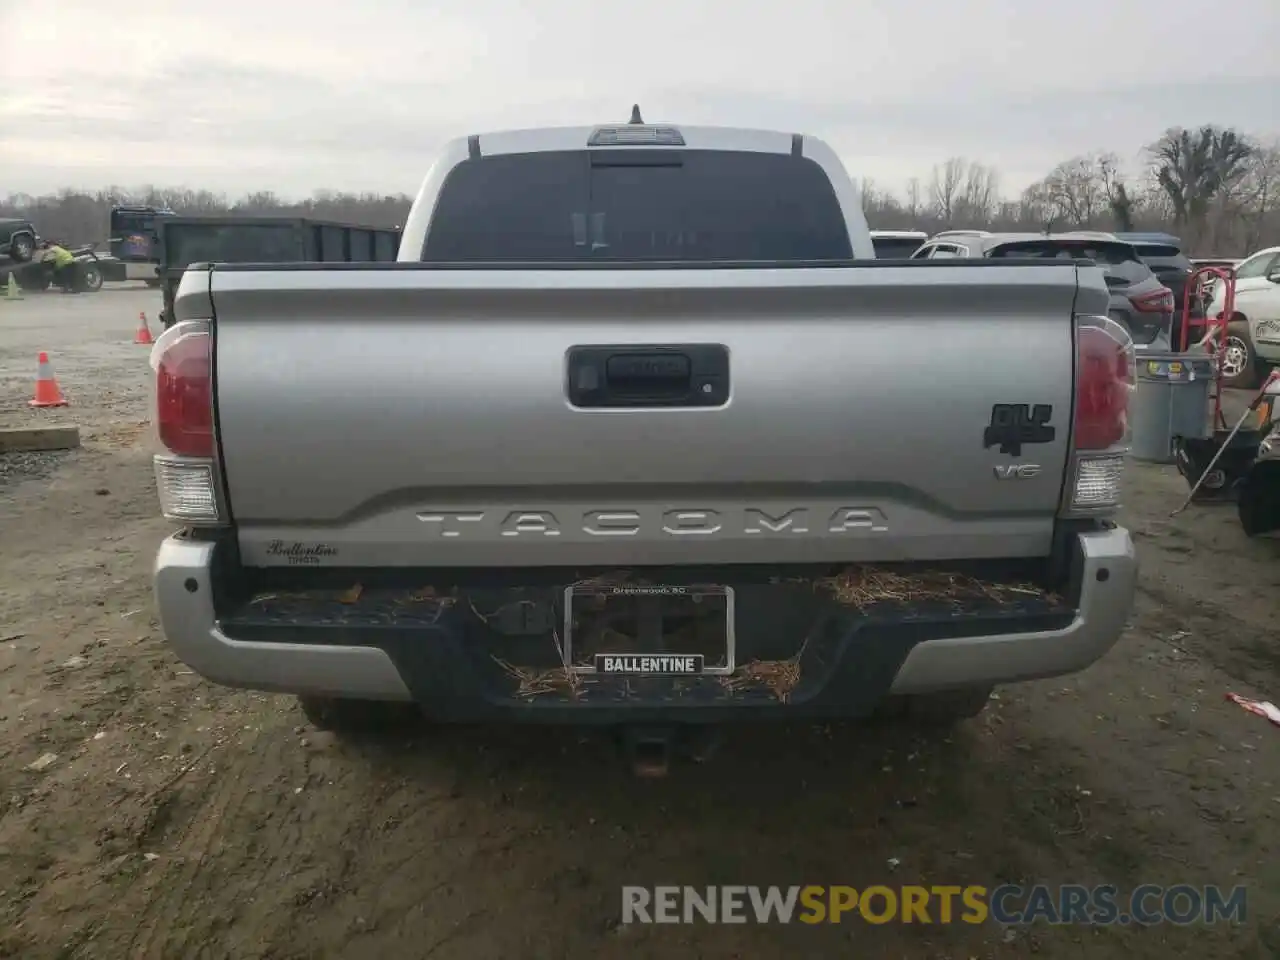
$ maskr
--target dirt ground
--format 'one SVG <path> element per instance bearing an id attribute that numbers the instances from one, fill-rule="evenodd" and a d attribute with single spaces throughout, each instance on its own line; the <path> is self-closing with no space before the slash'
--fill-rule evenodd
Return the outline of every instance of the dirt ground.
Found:
<path id="1" fill-rule="evenodd" d="M 1231 511 L 1200 507 L 1168 520 L 1186 488 L 1170 467 L 1133 466 L 1127 521 L 1139 539 L 1143 571 L 1133 626 L 1104 662 L 1078 676 L 1001 690 L 987 714 L 947 737 L 863 725 L 771 728 L 737 731 L 710 764 L 676 769 L 667 781 L 634 781 L 605 745 L 567 730 L 428 729 L 351 745 L 310 729 L 292 699 L 231 691 L 206 684 L 170 654 L 156 624 L 147 573 L 166 526 L 157 513 L 149 460 L 147 348 L 131 343 L 141 309 L 155 322 L 157 293 L 123 288 L 89 296 L 39 295 L 0 305 L 0 426 L 35 421 L 78 422 L 84 446 L 70 453 L 0 457 L 0 958 L 240 958 L 753 957 L 1006 958 L 1034 953 L 1057 958 L 1280 958 L 1280 729 L 1224 700 L 1227 691 L 1280 699 L 1280 542 L 1245 540 Z M 1249 885 L 1248 920 L 1244 926 L 1127 928 L 870 925 L 620 926 L 622 884 L 994 884 L 1008 882 Z M 37 350 L 48 350 L 71 407 L 39 412 L 28 410 Z"/>

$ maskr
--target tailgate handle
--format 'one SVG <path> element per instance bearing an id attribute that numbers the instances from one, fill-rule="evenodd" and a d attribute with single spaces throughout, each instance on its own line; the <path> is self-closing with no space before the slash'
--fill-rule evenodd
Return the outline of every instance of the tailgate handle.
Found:
<path id="1" fill-rule="evenodd" d="M 727 404 L 729 392 L 729 361 L 727 348 L 721 344 L 693 344 L 579 345 L 568 349 L 566 393 L 571 404 L 579 408 L 719 407 Z"/>
<path id="2" fill-rule="evenodd" d="M 692 372 L 691 360 L 685 355 L 672 353 L 641 354 L 637 353 L 624 353 L 608 357 L 606 364 L 606 382 L 608 387 L 623 392 L 640 391 L 678 392 L 682 394 L 688 390 Z"/>

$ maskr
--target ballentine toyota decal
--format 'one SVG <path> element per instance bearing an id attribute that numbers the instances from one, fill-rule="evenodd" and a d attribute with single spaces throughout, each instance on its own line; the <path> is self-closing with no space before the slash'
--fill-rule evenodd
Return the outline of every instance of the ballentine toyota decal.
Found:
<path id="1" fill-rule="evenodd" d="M 267 545 L 266 556 L 284 558 L 289 565 L 319 565 L 322 559 L 336 556 L 338 551 L 330 545 L 322 543 L 315 543 L 309 544 L 297 541 L 290 543 L 280 540 L 273 540 Z"/>

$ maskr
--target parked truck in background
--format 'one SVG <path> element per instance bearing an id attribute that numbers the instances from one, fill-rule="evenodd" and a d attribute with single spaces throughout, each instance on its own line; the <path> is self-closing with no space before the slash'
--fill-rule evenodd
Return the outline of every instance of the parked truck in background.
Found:
<path id="1" fill-rule="evenodd" d="M 117 279 L 132 281 L 145 281 L 150 287 L 160 286 L 157 249 L 159 222 L 176 215 L 170 208 L 138 204 L 119 204 L 112 207 L 109 216 L 109 232 L 108 247 L 110 254 L 122 265 L 123 275 Z"/>
<path id="2" fill-rule="evenodd" d="M 1070 260 L 877 261 L 853 184 L 830 146 L 809 135 L 638 123 L 473 135 L 449 144 L 428 171 L 406 223 L 397 264 L 219 264 L 185 271 L 173 305 L 176 322 L 155 344 L 161 509 L 183 528 L 161 544 L 153 578 L 164 632 L 179 658 L 218 684 L 299 695 L 312 722 L 339 729 L 407 703 L 438 719 L 617 725 L 635 748 L 663 757 L 680 732 L 734 720 L 898 712 L 949 720 L 977 714 L 995 685 L 1082 670 L 1120 637 L 1134 597 L 1136 564 L 1131 536 L 1116 523 L 1134 372 L 1133 342 L 1107 315 L 1108 291 L 1097 268 Z"/>

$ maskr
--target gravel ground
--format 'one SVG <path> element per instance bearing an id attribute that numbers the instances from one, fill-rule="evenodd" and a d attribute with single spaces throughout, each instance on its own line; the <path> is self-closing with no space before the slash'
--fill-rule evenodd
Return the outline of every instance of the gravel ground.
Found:
<path id="1" fill-rule="evenodd" d="M 112 284 L 96 294 L 29 293 L 19 302 L 0 301 L 0 428 L 68 424 L 80 425 L 82 440 L 109 444 L 130 440 L 136 431 L 145 430 L 149 389 L 148 347 L 134 344 L 140 314 L 145 314 L 153 336 L 159 335 L 160 293 L 141 284 Z M 76 461 L 79 451 L 54 451 L 0 455 L 0 490 L 23 479 L 48 479 L 61 465 Z M 45 351 L 69 405 L 65 407 L 36 409 L 29 406 L 38 367 L 38 354 Z"/>
<path id="2" fill-rule="evenodd" d="M 985 716 L 947 737 L 860 725 L 792 726 L 734 732 L 714 761 L 651 784 L 631 779 L 600 744 L 567 730 L 411 729 L 369 742 L 340 742 L 308 728 L 292 699 L 226 690 L 203 682 L 168 652 L 154 619 L 147 571 L 167 525 L 157 517 L 149 460 L 147 348 L 132 345 L 138 310 L 158 310 L 158 294 L 144 290 L 0 303 L 0 424 L 57 421 L 81 425 L 83 449 L 54 457 L 0 457 L 0 641 L 0 957 L 42 958 L 659 958 L 885 957 L 902 958 L 1266 958 L 1280 955 L 1280 730 L 1224 700 L 1227 691 L 1280 698 L 1276 613 L 1280 543 L 1245 540 L 1230 511 L 1200 508 L 1168 521 L 1186 487 L 1170 468 L 1134 465 L 1126 521 L 1139 540 L 1144 571 L 1132 626 L 1112 654 L 1084 675 L 1003 689 Z M 1249 919 L 1242 927 L 1117 928 L 890 925 L 620 927 L 622 884 L 994 883 L 1017 881 L 1249 885 Z M 51 412 L 27 409 L 37 350 L 48 350 L 72 406 Z"/>
<path id="3" fill-rule="evenodd" d="M 24 480 L 47 480 L 62 465 L 76 456 L 76 451 L 50 451 L 46 452 L 13 452 L 6 454 L 0 454 L 0 490 Z"/>
<path id="4" fill-rule="evenodd" d="M 97 294 L 36 293 L 19 302 L 0 301 L 0 426 L 14 426 L 38 422 L 70 422 L 108 424 L 139 418 L 139 390 L 145 390 L 146 381 L 133 375 L 139 357 L 145 372 L 148 348 L 133 343 L 141 314 L 145 313 L 153 336 L 159 333 L 160 292 L 138 284 L 110 285 Z M 37 354 L 46 350 L 70 407 L 39 410 L 28 408 L 37 371 Z"/>

